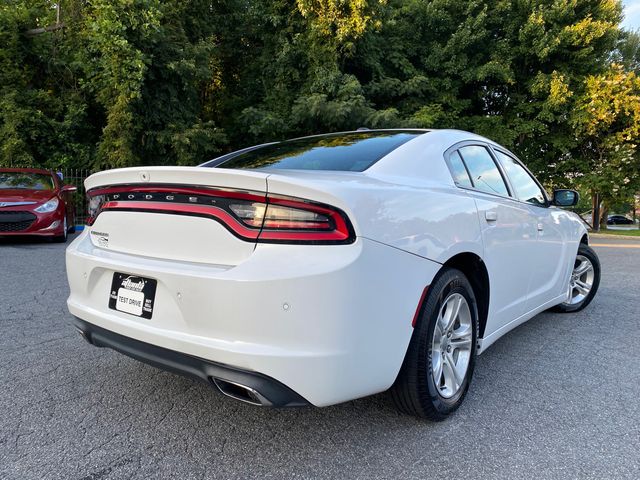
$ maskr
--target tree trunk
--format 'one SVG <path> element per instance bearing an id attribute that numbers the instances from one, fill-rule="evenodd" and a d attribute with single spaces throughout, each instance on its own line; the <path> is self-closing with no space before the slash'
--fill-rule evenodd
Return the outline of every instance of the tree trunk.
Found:
<path id="1" fill-rule="evenodd" d="M 593 231 L 598 232 L 600 229 L 600 197 L 598 192 L 592 191 L 592 202 L 593 200 L 592 209 L 592 227 Z"/>
<path id="2" fill-rule="evenodd" d="M 600 219 L 600 229 L 602 230 L 606 230 L 607 229 L 607 225 L 608 215 L 609 208 L 605 202 L 603 202 L 603 204 L 601 208 Z"/>
<path id="3" fill-rule="evenodd" d="M 65 28 L 65 23 L 59 23 L 45 27 L 31 29 L 26 31 L 25 34 L 26 36 L 33 37 L 44 33 L 51 32 L 61 29 Z"/>

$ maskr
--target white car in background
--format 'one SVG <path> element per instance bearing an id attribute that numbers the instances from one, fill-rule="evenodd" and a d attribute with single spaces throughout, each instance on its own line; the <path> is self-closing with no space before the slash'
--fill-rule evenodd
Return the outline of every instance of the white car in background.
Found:
<path id="1" fill-rule="evenodd" d="M 589 247 L 584 223 L 574 214 L 557 207 L 576 204 L 576 192 L 559 189 L 551 198 L 512 153 L 483 137 L 455 130 L 369 130 L 307 137 L 249 148 L 220 157 L 199 167 L 148 167 L 112 170 L 93 175 L 85 181 L 91 208 L 90 226 L 67 248 L 66 260 L 70 291 L 68 306 L 79 332 L 92 344 L 113 349 L 162 368 L 202 378 L 230 397 L 254 404 L 269 406 L 331 405 L 391 389 L 396 404 L 404 412 L 438 421 L 458 408 L 470 384 L 476 357 L 505 333 L 548 308 L 573 312 L 584 308 L 596 294 L 600 276 L 599 259 Z"/>

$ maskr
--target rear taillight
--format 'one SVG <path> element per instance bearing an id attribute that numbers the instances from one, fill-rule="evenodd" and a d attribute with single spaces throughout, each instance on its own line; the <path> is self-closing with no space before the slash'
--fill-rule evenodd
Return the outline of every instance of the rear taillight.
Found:
<path id="1" fill-rule="evenodd" d="M 106 195 L 92 195 L 90 191 L 87 196 L 87 209 L 88 207 L 86 223 L 90 226 L 92 225 L 106 200 Z"/>
<path id="2" fill-rule="evenodd" d="M 268 204 L 264 220 L 263 228 L 276 230 L 281 229 L 306 230 L 313 230 L 324 231 L 332 229 L 330 217 L 326 215 L 305 210 Z"/>
<path id="3" fill-rule="evenodd" d="M 253 202 L 249 203 L 245 202 L 235 202 L 229 205 L 229 208 L 242 222 L 251 227 L 257 228 L 261 228 L 267 206 L 265 202 Z"/>
<path id="4" fill-rule="evenodd" d="M 268 197 L 268 205 L 264 218 L 263 227 L 259 237 L 260 241 L 266 241 L 330 243 L 351 243 L 354 239 L 353 229 L 345 214 L 336 208 L 321 204 L 285 197 Z"/>
<path id="5" fill-rule="evenodd" d="M 99 214 L 104 211 L 114 210 L 198 216 L 209 218 L 219 222 L 235 235 L 243 240 L 270 243 L 344 244 L 353 242 L 355 238 L 352 226 L 345 214 L 340 210 L 330 206 L 300 199 L 227 189 L 199 188 L 176 186 L 140 186 L 132 185 L 124 187 L 111 187 L 95 189 L 88 192 L 89 202 L 89 216 L 87 223 L 91 226 Z"/>

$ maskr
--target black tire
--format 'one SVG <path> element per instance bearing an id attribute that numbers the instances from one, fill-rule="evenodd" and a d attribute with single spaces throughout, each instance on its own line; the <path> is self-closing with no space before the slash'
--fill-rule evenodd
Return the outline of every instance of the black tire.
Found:
<path id="1" fill-rule="evenodd" d="M 66 226 L 64 229 L 63 227 L 63 231 L 62 235 L 57 236 L 53 238 L 53 242 L 58 243 L 66 243 L 68 238 L 68 229 Z M 64 221 L 66 225 L 66 217 Z"/>
<path id="2" fill-rule="evenodd" d="M 54 243 L 66 243 L 68 238 L 68 235 L 66 231 L 65 234 L 58 236 L 54 237 L 53 240 Z"/>
<path id="3" fill-rule="evenodd" d="M 587 258 L 591 263 L 593 267 L 594 275 L 592 286 L 590 292 L 579 302 L 574 304 L 564 303 L 558 305 L 552 308 L 553 311 L 563 313 L 567 313 L 576 312 L 581 310 L 588 306 L 595 296 L 599 287 L 601 272 L 601 268 L 598 256 L 592 248 L 582 242 L 578 249 L 575 263 L 577 263 L 577 256 L 581 255 Z"/>
<path id="4" fill-rule="evenodd" d="M 429 288 L 428 293 L 424 302 L 399 374 L 391 390 L 391 396 L 398 409 L 407 414 L 436 421 L 444 420 L 460 406 L 470 385 L 475 364 L 478 330 L 478 317 L 476 300 L 472 287 L 463 273 L 455 269 L 443 268 Z M 460 293 L 466 300 L 471 314 L 472 336 L 471 352 L 467 371 L 459 389 L 450 399 L 442 396 L 434 381 L 432 371 L 432 343 L 437 319 L 445 300 L 454 293 Z"/>

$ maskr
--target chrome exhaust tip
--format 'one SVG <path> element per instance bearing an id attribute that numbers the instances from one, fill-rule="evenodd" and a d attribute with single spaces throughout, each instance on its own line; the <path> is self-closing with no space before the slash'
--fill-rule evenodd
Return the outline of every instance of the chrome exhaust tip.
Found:
<path id="1" fill-rule="evenodd" d="M 253 388 L 238 383 L 225 380 L 219 378 L 211 377 L 212 381 L 219 391 L 226 396 L 245 403 L 258 406 L 268 406 L 272 403 L 266 399 L 266 398 Z"/>
<path id="2" fill-rule="evenodd" d="M 92 342 L 89 336 L 86 332 L 81 329 L 76 327 L 76 329 L 79 334 L 87 343 L 92 344 Z"/>

